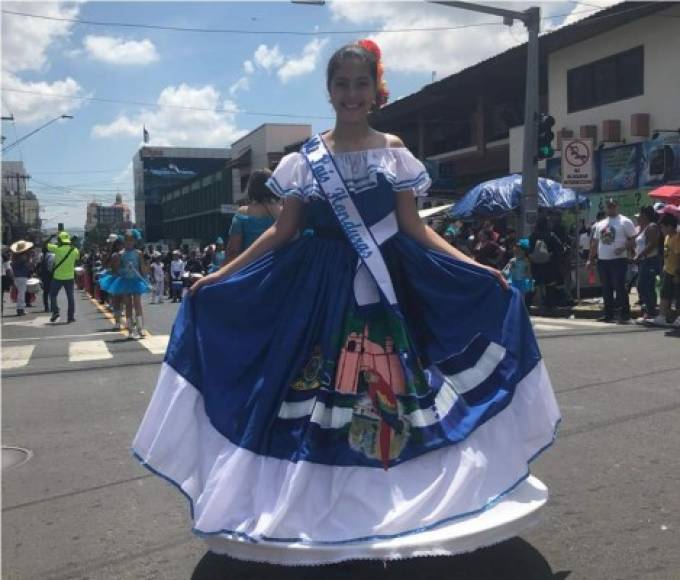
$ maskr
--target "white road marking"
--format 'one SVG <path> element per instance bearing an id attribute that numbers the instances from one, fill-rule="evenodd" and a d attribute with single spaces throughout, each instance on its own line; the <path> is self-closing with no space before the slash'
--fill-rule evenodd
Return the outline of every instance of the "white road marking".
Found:
<path id="1" fill-rule="evenodd" d="M 92 340 L 90 341 L 83 341 L 71 342 L 69 345 L 69 351 L 68 360 L 71 362 L 77 362 L 109 359 L 114 357 L 109 351 L 105 341 L 101 340 Z"/>
<path id="2" fill-rule="evenodd" d="M 94 336 L 99 336 L 103 335 L 112 336 L 113 332 L 109 331 L 102 332 L 98 332 L 83 334 L 64 335 L 46 336 L 36 337 L 14 338 L 3 338 L 1 342 L 23 342 L 43 340 L 49 340 L 73 338 L 82 338 Z"/>
<path id="3" fill-rule="evenodd" d="M 28 320 L 16 321 L 3 321 L 3 326 L 15 326 L 34 327 L 38 327 L 42 328 L 52 324 L 49 323 L 50 317 L 48 314 L 43 316 L 37 316 L 34 318 Z"/>
<path id="4" fill-rule="evenodd" d="M 2 348 L 2 370 L 20 368 L 27 365 L 35 347 L 35 345 L 29 345 L 25 346 L 11 346 Z"/>
<path id="5" fill-rule="evenodd" d="M 533 326 L 535 330 L 552 331 L 562 331 L 569 330 L 569 327 L 556 325 L 536 323 Z"/>
<path id="6" fill-rule="evenodd" d="M 532 321 L 537 323 L 554 324 L 578 327 L 603 328 L 607 327 L 603 323 L 599 323 L 594 320 L 586 321 L 588 320 L 583 320 L 560 318 L 536 317 L 531 317 Z"/>
<path id="7" fill-rule="evenodd" d="M 161 354 L 165 354 L 167 347 L 169 339 L 169 335 L 151 335 L 137 341 L 142 344 L 149 352 L 156 355 Z"/>

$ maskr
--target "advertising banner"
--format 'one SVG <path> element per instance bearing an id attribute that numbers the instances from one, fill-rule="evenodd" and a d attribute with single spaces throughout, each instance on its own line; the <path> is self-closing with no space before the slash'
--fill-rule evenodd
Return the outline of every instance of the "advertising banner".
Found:
<path id="1" fill-rule="evenodd" d="M 637 187 L 638 183 L 638 157 L 640 149 L 640 144 L 632 144 L 623 146 L 604 149 L 599 152 L 600 170 L 600 189 L 604 192 L 618 191 L 631 189 Z"/>
<path id="2" fill-rule="evenodd" d="M 680 180 L 680 134 L 669 134 L 642 144 L 639 179 L 639 185 L 645 187 L 659 185 L 667 182 Z"/>

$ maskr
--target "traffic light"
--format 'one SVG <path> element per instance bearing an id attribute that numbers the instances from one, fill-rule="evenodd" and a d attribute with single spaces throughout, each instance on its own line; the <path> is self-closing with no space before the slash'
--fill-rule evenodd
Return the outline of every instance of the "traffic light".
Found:
<path id="1" fill-rule="evenodd" d="M 555 124 L 555 118 L 549 115 L 543 113 L 539 115 L 537 149 L 537 153 L 538 159 L 545 159 L 552 158 L 554 154 L 554 150 L 552 144 L 554 137 L 554 133 L 552 132 L 552 128 Z"/>

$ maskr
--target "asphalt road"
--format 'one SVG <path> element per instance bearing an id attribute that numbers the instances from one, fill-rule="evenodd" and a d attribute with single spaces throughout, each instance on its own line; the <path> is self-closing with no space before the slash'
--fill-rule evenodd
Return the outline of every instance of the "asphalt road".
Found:
<path id="1" fill-rule="evenodd" d="M 3 371 L 2 444 L 31 450 L 31 460 L 3 472 L 2 543 L 2 577 L 8 580 L 137 579 L 186 580 L 292 578 L 376 578 L 545 580 L 582 579 L 680 580 L 680 369 L 680 337 L 668 332 L 631 326 L 600 325 L 592 321 L 535 320 L 536 330 L 560 403 L 564 421 L 556 444 L 534 464 L 534 473 L 551 488 L 551 497 L 540 524 L 519 538 L 461 557 L 420 559 L 397 563 L 354 563 L 318 568 L 284 568 L 243 563 L 209 554 L 201 541 L 190 535 L 186 502 L 168 484 L 152 476 L 130 457 L 129 446 L 153 389 L 176 305 L 147 306 L 145 319 L 151 335 L 146 341 L 130 341 L 113 329 L 110 321 L 83 294 L 77 296 L 77 323 L 49 325 L 42 311 L 17 319 L 8 308 L 2 322 Z"/>

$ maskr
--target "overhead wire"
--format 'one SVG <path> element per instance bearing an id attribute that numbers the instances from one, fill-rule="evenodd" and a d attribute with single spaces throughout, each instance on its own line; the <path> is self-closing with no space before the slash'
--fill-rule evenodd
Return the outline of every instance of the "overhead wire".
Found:
<path id="1" fill-rule="evenodd" d="M 472 23 L 454 26 L 389 29 L 365 29 L 298 31 L 284 30 L 258 30 L 168 26 L 169 25 L 90 20 L 49 16 L 3 9 L 2 13 L 10 15 L 64 22 L 83 25 L 130 28 L 176 32 L 233 34 L 246 35 L 281 35 L 304 36 L 337 35 L 349 35 L 389 33 L 428 32 L 440 32 L 487 26 L 496 26 L 503 25 L 502 21 Z M 571 15 L 565 14 L 542 17 L 542 19 L 552 19 Z M 602 7 L 582 11 L 582 13 L 589 13 Z"/>

